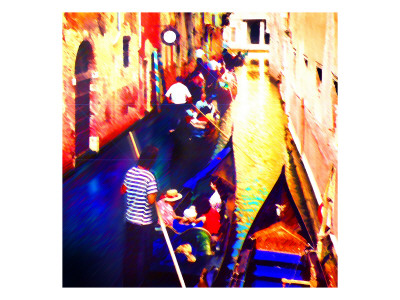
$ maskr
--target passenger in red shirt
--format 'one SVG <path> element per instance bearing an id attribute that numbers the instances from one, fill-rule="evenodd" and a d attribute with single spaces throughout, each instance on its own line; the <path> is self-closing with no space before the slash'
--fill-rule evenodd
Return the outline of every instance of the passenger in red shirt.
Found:
<path id="1" fill-rule="evenodd" d="M 198 218 L 192 221 L 197 224 L 202 221 L 204 224 L 202 227 L 210 232 L 211 235 L 217 235 L 221 225 L 220 222 L 220 214 L 218 210 L 217 203 L 213 202 L 209 200 L 207 201 L 202 203 L 202 207 L 204 204 L 206 213 L 203 214 Z"/>
<path id="2" fill-rule="evenodd" d="M 209 231 L 211 235 L 218 234 L 221 225 L 220 222 L 220 216 L 219 212 L 215 209 L 211 207 L 209 211 L 205 214 L 200 217 L 200 222 L 202 219 L 204 223 L 203 228 L 208 230 Z"/>

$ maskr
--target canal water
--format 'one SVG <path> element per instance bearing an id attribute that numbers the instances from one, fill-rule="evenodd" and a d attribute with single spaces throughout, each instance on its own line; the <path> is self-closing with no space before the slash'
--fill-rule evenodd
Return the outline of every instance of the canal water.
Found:
<path id="1" fill-rule="evenodd" d="M 98 287 L 121 286 L 122 252 L 122 240 L 124 213 L 124 201 L 118 192 L 126 172 L 135 162 L 128 136 L 115 141 L 95 158 L 76 170 L 74 175 L 64 181 L 63 186 L 63 287 Z M 286 151 L 285 140 L 285 131 L 286 117 L 281 106 L 279 92 L 266 75 L 267 70 L 253 65 L 250 63 L 237 70 L 238 86 L 238 93 L 234 101 L 220 124 L 221 128 L 229 132 L 233 129 L 233 145 L 236 169 L 237 189 L 237 203 L 238 237 L 233 256 L 237 256 L 244 238 L 257 212 L 275 184 L 285 160 Z M 161 129 L 167 128 L 160 119 L 153 124 L 151 120 L 139 127 L 134 133 L 144 146 L 148 140 L 164 151 L 155 173 L 164 175 L 159 177 L 160 189 L 172 186 L 167 178 L 176 178 L 176 173 L 172 174 L 168 166 L 171 152 L 170 141 L 171 137 Z M 220 147 L 227 143 L 226 139 L 220 139 Z"/>
<path id="2" fill-rule="evenodd" d="M 287 125 L 287 118 L 281 104 L 281 99 L 278 87 L 269 81 L 268 67 L 263 59 L 257 60 L 248 59 L 243 67 L 237 69 L 238 93 L 227 114 L 226 118 L 221 121 L 221 129 L 228 133 L 231 129 L 236 169 L 237 190 L 236 195 L 236 215 L 238 223 L 237 228 L 237 241 L 234 246 L 232 257 L 236 260 L 245 237 L 258 211 L 272 189 L 278 178 L 287 156 L 285 137 L 285 129 Z M 220 139 L 219 145 L 224 144 L 224 139 Z"/>

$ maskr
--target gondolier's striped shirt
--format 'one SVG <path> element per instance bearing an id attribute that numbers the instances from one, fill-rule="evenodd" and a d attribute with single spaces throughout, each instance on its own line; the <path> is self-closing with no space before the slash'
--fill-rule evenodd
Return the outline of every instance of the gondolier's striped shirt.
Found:
<path id="1" fill-rule="evenodd" d="M 157 185 L 154 175 L 149 171 L 141 169 L 137 167 L 132 167 L 127 173 L 125 177 L 124 184 L 127 188 L 127 201 L 126 218 L 129 222 L 140 225 L 145 225 L 152 224 L 156 220 L 155 216 L 156 214 L 154 204 L 151 206 L 148 202 L 147 195 L 158 192 Z"/>

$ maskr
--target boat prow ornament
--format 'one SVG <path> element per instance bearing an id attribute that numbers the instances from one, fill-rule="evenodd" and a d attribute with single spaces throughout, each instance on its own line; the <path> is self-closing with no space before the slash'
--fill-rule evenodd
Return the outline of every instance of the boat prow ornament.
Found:
<path id="1" fill-rule="evenodd" d="M 256 250 L 264 250 L 276 252 L 282 252 L 300 255 L 303 255 L 305 251 L 309 244 L 302 236 L 296 233 L 292 233 L 293 230 L 283 222 L 278 222 L 265 229 L 259 231 L 253 234 L 252 239 L 256 241 Z"/>

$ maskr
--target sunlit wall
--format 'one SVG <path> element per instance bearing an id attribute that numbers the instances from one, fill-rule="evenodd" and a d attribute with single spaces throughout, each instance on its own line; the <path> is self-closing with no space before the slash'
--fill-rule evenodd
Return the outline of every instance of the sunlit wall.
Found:
<path id="1" fill-rule="evenodd" d="M 270 75 L 280 82 L 280 90 L 282 98 L 285 102 L 285 109 L 290 121 L 289 126 L 308 169 L 318 199 L 322 201 L 326 187 L 329 185 L 331 169 L 333 168 L 337 173 L 337 127 L 338 83 L 338 13 L 272 13 L 268 16 L 274 25 L 271 34 L 270 65 Z M 336 229 L 337 219 L 337 189 L 333 196 L 335 214 L 333 220 Z M 334 184 L 337 186 L 337 175 Z M 333 230 L 336 235 L 337 230 Z"/>
<path id="2" fill-rule="evenodd" d="M 173 83 L 178 75 L 185 76 L 195 68 L 194 49 L 200 46 L 212 47 L 212 43 L 218 42 L 216 38 L 207 42 L 204 37 L 206 24 L 212 27 L 220 21 L 220 14 L 208 13 L 183 13 L 179 12 L 147 13 L 64 13 L 62 25 L 63 89 L 63 174 L 75 168 L 77 158 L 87 155 L 91 150 L 97 151 L 117 137 L 154 108 L 154 84 L 160 85 L 161 94 Z M 167 26 L 173 26 L 181 33 L 180 45 L 168 46 L 161 43 L 160 33 Z M 152 81 L 153 63 L 153 55 L 155 51 L 159 54 L 163 72 L 159 82 Z M 76 70 L 77 63 L 80 67 Z"/>

